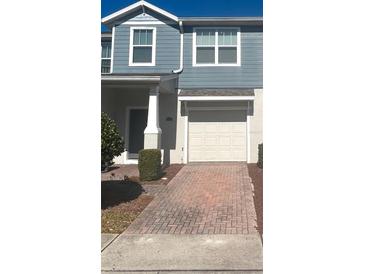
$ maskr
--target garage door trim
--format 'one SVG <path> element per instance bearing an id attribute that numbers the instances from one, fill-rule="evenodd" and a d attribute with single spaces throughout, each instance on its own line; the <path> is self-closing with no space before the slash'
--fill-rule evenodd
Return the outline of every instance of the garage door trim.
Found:
<path id="1" fill-rule="evenodd" d="M 211 110 L 218 111 L 224 111 L 237 110 L 242 111 L 247 114 L 246 115 L 246 161 L 249 162 L 250 160 L 250 117 L 248 111 L 248 107 L 215 107 L 187 107 L 186 101 L 184 102 L 186 112 L 185 121 L 185 134 L 184 155 L 184 162 L 186 163 L 190 162 L 189 157 L 189 116 L 191 111 L 213 111 Z"/>

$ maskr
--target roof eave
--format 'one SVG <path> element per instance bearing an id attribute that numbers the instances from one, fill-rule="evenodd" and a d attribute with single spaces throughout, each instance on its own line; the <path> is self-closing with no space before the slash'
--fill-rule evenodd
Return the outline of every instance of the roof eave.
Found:
<path id="1" fill-rule="evenodd" d="M 263 20 L 262 17 L 215 17 L 213 18 L 209 17 L 205 18 L 197 17 L 190 17 L 186 18 L 179 18 L 184 24 L 185 25 L 202 25 L 207 24 L 211 25 L 212 23 L 227 24 L 235 24 L 239 23 L 261 25 L 263 24 Z"/>
<path id="2" fill-rule="evenodd" d="M 142 7 L 143 6 L 148 8 L 176 22 L 180 21 L 179 20 L 176 16 L 145 1 L 141 0 L 141 1 L 135 3 L 129 6 L 102 18 L 101 22 L 107 25 L 120 18 L 121 17 L 126 15 Z"/>

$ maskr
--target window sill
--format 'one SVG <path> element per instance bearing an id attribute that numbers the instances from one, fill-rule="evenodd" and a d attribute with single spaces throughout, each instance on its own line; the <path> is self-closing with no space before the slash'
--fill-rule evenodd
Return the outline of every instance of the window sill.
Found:
<path id="1" fill-rule="evenodd" d="M 144 66 L 155 66 L 155 64 L 153 63 L 130 63 L 129 65 L 130 67 L 134 67 L 135 65 L 135 67 Z"/>
<path id="2" fill-rule="evenodd" d="M 241 67 L 241 64 L 194 64 L 191 66 L 196 67 Z"/>

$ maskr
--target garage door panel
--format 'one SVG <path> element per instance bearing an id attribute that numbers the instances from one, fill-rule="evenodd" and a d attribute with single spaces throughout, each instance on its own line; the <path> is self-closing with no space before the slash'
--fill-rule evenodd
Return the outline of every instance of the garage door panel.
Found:
<path id="1" fill-rule="evenodd" d="M 230 140 L 231 141 L 230 145 L 234 146 L 238 146 L 243 147 L 242 142 L 242 136 L 232 136 Z"/>
<path id="2" fill-rule="evenodd" d="M 231 128 L 231 132 L 238 133 L 245 133 L 245 129 L 246 128 L 242 127 L 242 125 L 233 124 Z"/>
<path id="3" fill-rule="evenodd" d="M 191 111 L 189 115 L 189 161 L 246 161 L 246 121 L 244 111 L 235 111 L 226 110 L 224 111 Z"/>
<path id="4" fill-rule="evenodd" d="M 226 145 L 226 146 L 231 144 L 231 140 L 230 136 L 221 136 L 219 139 L 219 145 Z"/>
<path id="5" fill-rule="evenodd" d="M 204 141 L 205 141 L 205 145 L 210 146 L 214 146 L 218 145 L 218 137 L 214 137 L 215 136 L 211 137 L 206 137 Z"/>

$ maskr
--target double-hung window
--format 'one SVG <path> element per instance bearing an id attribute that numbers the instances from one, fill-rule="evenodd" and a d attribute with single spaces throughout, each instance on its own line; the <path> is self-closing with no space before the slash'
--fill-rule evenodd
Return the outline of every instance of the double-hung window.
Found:
<path id="1" fill-rule="evenodd" d="M 101 44 L 101 73 L 110 73 L 111 63 L 111 41 L 102 41 Z"/>
<path id="2" fill-rule="evenodd" d="M 240 28 L 220 28 L 216 29 L 204 28 L 196 28 L 193 33 L 193 66 L 240 66 L 241 61 L 240 32 Z"/>
<path id="3" fill-rule="evenodd" d="M 131 27 L 130 38 L 129 66 L 155 66 L 156 37 L 156 29 L 153 27 Z"/>

